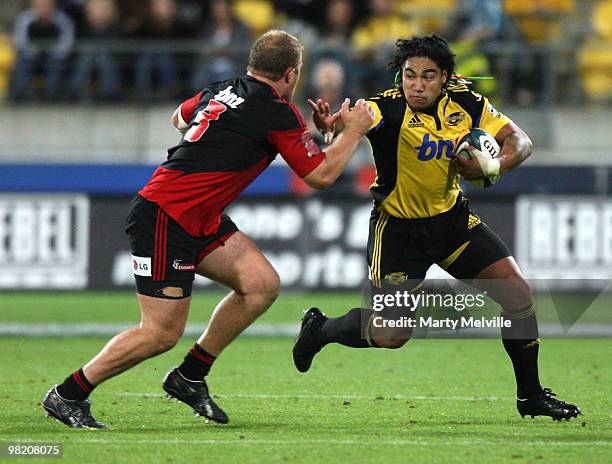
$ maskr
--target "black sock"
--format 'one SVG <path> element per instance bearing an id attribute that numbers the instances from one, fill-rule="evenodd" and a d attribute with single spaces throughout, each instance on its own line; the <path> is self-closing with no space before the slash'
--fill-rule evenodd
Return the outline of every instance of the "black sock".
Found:
<path id="1" fill-rule="evenodd" d="M 76 400 L 81 401 L 86 399 L 95 387 L 88 381 L 83 372 L 83 368 L 73 372 L 70 376 L 66 378 L 62 384 L 57 387 L 58 394 L 63 398 L 69 400 Z"/>
<path id="2" fill-rule="evenodd" d="M 216 357 L 207 352 L 200 346 L 196 343 L 186 355 L 182 364 L 177 368 L 186 379 L 196 381 L 201 381 L 209 372 L 212 365 L 216 359 Z"/>
<path id="3" fill-rule="evenodd" d="M 539 340 L 539 335 L 535 313 L 533 313 L 527 317 L 519 319 L 511 319 L 512 327 L 502 327 L 502 341 L 505 349 L 511 359 L 515 374 L 517 386 L 517 396 L 521 398 L 540 392 L 542 388 L 539 381 L 538 366 Z M 505 311 L 504 316 L 508 317 L 509 313 Z"/>
<path id="4" fill-rule="evenodd" d="M 369 336 L 367 324 L 373 311 L 365 308 L 353 308 L 344 315 L 337 318 L 328 318 L 317 330 L 316 327 L 314 335 L 324 344 L 335 342 L 347 346 L 355 348 L 365 348 L 374 346 L 369 341 Z"/>

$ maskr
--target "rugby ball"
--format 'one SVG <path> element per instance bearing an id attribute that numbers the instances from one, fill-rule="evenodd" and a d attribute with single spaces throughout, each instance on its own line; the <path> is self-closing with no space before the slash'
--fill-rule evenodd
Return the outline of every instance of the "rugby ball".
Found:
<path id="1" fill-rule="evenodd" d="M 467 148 L 469 146 L 473 147 L 485 156 L 489 156 L 492 158 L 496 158 L 500 152 L 500 146 L 492 135 L 480 128 L 472 128 L 469 132 L 461 137 L 457 143 L 458 150 L 455 156 L 459 156 L 469 160 L 473 158 L 473 156 Z M 479 188 L 487 188 L 494 184 L 488 177 L 483 177 L 475 180 L 466 180 L 471 184 Z"/>

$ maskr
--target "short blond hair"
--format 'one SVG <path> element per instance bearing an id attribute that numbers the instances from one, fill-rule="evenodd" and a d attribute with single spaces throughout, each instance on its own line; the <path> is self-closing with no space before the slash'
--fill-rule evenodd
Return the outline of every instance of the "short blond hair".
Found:
<path id="1" fill-rule="evenodd" d="M 249 57 L 248 70 L 254 72 L 274 81 L 280 79 L 288 68 L 293 67 L 298 67 L 301 61 L 303 46 L 296 37 L 282 30 L 269 30 L 257 39 L 250 50 Z"/>

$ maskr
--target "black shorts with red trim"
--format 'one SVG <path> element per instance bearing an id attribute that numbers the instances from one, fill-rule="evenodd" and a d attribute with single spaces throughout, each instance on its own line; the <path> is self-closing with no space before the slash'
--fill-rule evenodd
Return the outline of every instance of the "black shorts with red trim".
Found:
<path id="1" fill-rule="evenodd" d="M 485 268 L 498 260 L 511 255 L 510 251 L 499 237 L 474 213 L 470 210 L 468 199 L 460 196 L 451 210 L 430 218 L 416 219 L 400 219 L 375 210 L 371 214 L 368 244 L 368 260 L 371 280 L 374 287 L 381 288 L 385 283 L 396 285 L 405 283 L 413 286 L 425 278 L 426 272 L 432 264 L 436 263 L 455 278 L 468 280 L 473 279 Z"/>
<path id="2" fill-rule="evenodd" d="M 156 204 L 136 195 L 130 203 L 125 229 L 130 241 L 136 282 L 138 293 L 159 298 L 178 299 L 190 296 L 197 266 L 202 259 L 224 243 L 238 229 L 229 216 L 222 214 L 218 231 L 212 235 L 200 237 L 194 237 L 189 234 Z"/>

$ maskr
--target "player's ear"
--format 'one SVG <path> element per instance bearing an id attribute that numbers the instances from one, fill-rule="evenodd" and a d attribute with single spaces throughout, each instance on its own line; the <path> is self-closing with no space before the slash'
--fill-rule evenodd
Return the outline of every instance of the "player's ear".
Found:
<path id="1" fill-rule="evenodd" d="M 443 86 L 447 86 L 446 85 L 448 81 L 448 74 L 447 70 L 443 70 L 442 72 Z"/>
<path id="2" fill-rule="evenodd" d="M 287 68 L 287 69 L 284 73 L 284 80 L 286 84 L 289 84 L 291 80 L 291 74 L 296 71 L 294 67 L 289 67 L 291 68 Z"/>

